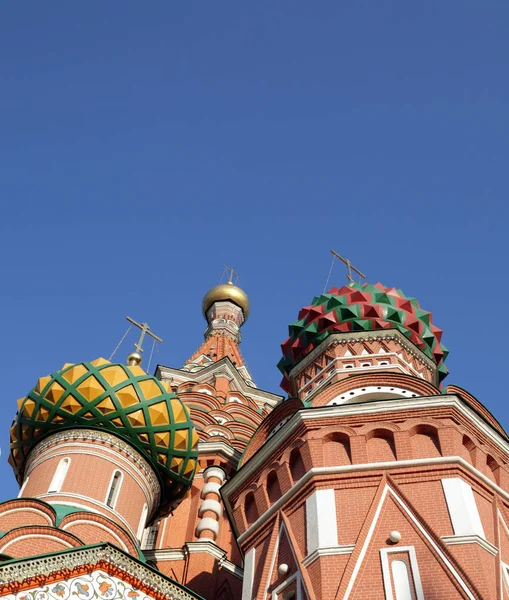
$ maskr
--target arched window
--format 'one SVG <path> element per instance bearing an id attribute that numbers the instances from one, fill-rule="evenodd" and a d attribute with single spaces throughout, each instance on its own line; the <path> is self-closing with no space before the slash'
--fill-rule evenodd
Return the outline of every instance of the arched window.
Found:
<path id="1" fill-rule="evenodd" d="M 351 464 L 351 455 L 349 437 L 343 433 L 337 432 L 329 435 L 324 439 L 324 457 L 326 466 L 337 466 Z"/>
<path id="2" fill-rule="evenodd" d="M 394 443 L 393 432 L 385 429 L 378 429 L 371 432 L 367 435 L 367 450 L 369 462 L 384 462 L 396 460 L 396 455 Z"/>
<path id="3" fill-rule="evenodd" d="M 277 501 L 281 496 L 281 491 L 276 471 L 271 471 L 267 478 L 267 491 L 270 502 L 273 503 Z"/>
<path id="4" fill-rule="evenodd" d="M 245 502 L 245 515 L 248 525 L 251 525 L 256 520 L 258 516 L 255 501 L 254 495 L 251 491 L 246 495 Z"/>
<path id="5" fill-rule="evenodd" d="M 70 458 L 67 457 L 60 460 L 56 470 L 49 487 L 48 493 L 56 493 L 60 492 L 70 464 Z"/>
<path id="6" fill-rule="evenodd" d="M 111 508 L 114 508 L 118 497 L 122 481 L 123 476 L 121 471 L 116 470 L 113 475 L 106 500 L 106 505 Z"/>
<path id="7" fill-rule="evenodd" d="M 396 600 L 411 600 L 415 597 L 413 591 L 407 564 L 402 560 L 397 559 L 392 562 L 392 572 L 394 581 Z"/>
<path id="8" fill-rule="evenodd" d="M 289 463 L 290 470 L 292 478 L 294 483 L 303 477 L 306 471 L 300 452 L 298 448 L 294 448 L 290 454 Z"/>
<path id="9" fill-rule="evenodd" d="M 137 538 L 140 542 L 141 541 L 145 527 L 147 516 L 148 509 L 147 504 L 144 504 L 139 524 L 137 532 Z"/>

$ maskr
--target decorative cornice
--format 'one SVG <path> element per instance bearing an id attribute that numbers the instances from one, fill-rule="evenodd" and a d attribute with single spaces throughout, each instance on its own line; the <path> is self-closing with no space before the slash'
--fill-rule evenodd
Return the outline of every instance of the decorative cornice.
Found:
<path id="1" fill-rule="evenodd" d="M 305 557 L 302 561 L 303 566 L 307 567 L 321 556 L 328 556 L 346 554 L 351 554 L 355 548 L 355 544 L 348 545 L 342 545 L 333 547 L 325 548 L 319 548 L 310 554 Z"/>
<path id="2" fill-rule="evenodd" d="M 173 548 L 160 550 L 146 551 L 144 552 L 146 559 L 158 562 L 180 560 L 184 560 L 188 555 L 195 554 L 204 553 L 208 554 L 218 561 L 218 567 L 227 570 L 242 580 L 244 572 L 242 568 L 226 558 L 227 554 L 225 550 L 216 545 L 212 540 L 201 540 L 196 542 L 190 542 L 179 548 Z"/>
<path id="3" fill-rule="evenodd" d="M 333 345 L 380 340 L 396 341 L 417 360 L 435 372 L 437 367 L 436 363 L 428 357 L 413 343 L 396 329 L 388 329 L 386 330 L 378 330 L 336 333 L 330 335 L 293 367 L 288 375 L 293 378 L 301 372 L 330 346 Z"/>
<path id="4" fill-rule="evenodd" d="M 69 578 L 73 576 L 73 571 L 85 567 L 88 573 L 96 568 L 104 570 L 121 578 L 127 574 L 131 577 L 130 582 L 147 594 L 159 600 L 170 597 L 176 600 L 196 600 L 199 596 L 192 594 L 153 569 L 134 559 L 122 551 L 109 544 L 103 544 L 80 549 L 60 552 L 56 554 L 43 555 L 33 558 L 10 561 L 0 564 L 0 594 L 12 593 L 33 587 L 39 587 L 45 584 L 47 580 L 52 582 Z M 134 577 L 138 582 L 131 581 Z"/>
<path id="5" fill-rule="evenodd" d="M 477 535 L 465 535 L 457 536 L 454 535 L 450 536 L 442 536 L 442 541 L 447 545 L 471 544 L 476 543 L 491 554 L 495 556 L 498 552 L 498 548 L 486 540 Z"/>

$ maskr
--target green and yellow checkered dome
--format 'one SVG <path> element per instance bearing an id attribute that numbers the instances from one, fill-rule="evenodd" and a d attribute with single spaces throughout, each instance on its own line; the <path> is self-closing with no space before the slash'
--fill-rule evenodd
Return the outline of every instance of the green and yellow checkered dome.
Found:
<path id="1" fill-rule="evenodd" d="M 176 504 L 190 487 L 196 470 L 198 436 L 186 408 L 180 399 L 172 392 L 167 384 L 144 372 L 141 367 L 118 364 L 100 358 L 91 362 L 64 365 L 61 370 L 40 379 L 27 396 L 18 400 L 18 410 L 10 431 L 10 462 L 20 482 L 22 478 L 26 457 L 37 442 L 48 435 L 59 431 L 80 428 L 105 430 L 121 438 L 136 448 L 149 462 L 159 477 L 162 485 L 162 510 Z"/>

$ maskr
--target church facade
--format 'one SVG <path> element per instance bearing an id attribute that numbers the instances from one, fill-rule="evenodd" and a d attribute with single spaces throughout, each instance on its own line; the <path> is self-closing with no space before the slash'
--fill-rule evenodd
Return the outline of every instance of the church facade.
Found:
<path id="1" fill-rule="evenodd" d="M 241 328 L 249 315 L 249 299 L 232 281 L 212 288 L 202 302 L 207 325 L 204 342 L 182 368 L 159 365 L 153 377 L 143 370 L 139 352 L 129 354 L 126 365 L 101 359 L 65 366 L 41 379 L 20 401 L 10 432 L 10 461 L 20 486 L 19 497 L 0 503 L 0 597 L 12 600 L 164 600 L 196 599 L 215 600 L 453 600 L 503 600 L 509 597 L 509 439 L 503 428 L 478 400 L 461 387 L 445 384 L 447 351 L 442 342 L 442 332 L 415 299 L 392 287 L 353 283 L 322 294 L 301 310 L 282 346 L 283 395 L 258 389 L 240 351 Z"/>

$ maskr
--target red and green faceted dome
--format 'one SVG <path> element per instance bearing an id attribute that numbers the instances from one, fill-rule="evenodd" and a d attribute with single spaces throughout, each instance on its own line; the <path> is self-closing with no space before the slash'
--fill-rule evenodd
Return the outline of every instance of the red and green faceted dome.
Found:
<path id="1" fill-rule="evenodd" d="M 73 429 L 97 429 L 111 433 L 135 447 L 150 464 L 160 479 L 162 486 L 162 499 L 160 510 L 164 511 L 176 504 L 191 486 L 197 466 L 198 450 L 198 436 L 185 405 L 171 390 L 167 384 L 148 374 L 140 366 L 127 366 L 100 358 L 91 362 L 64 365 L 61 370 L 39 379 L 35 387 L 25 396 L 18 400 L 18 410 L 10 431 L 10 462 L 18 479 L 22 478 L 26 459 L 32 448 L 43 438 L 59 431 Z"/>
<path id="2" fill-rule="evenodd" d="M 289 337 L 282 345 L 283 357 L 277 365 L 284 375 L 282 388 L 289 392 L 289 374 L 295 365 L 332 333 L 389 329 L 398 330 L 421 350 L 427 356 L 437 364 L 439 380 L 443 380 L 448 372 L 444 362 L 448 352 L 441 342 L 443 332 L 432 323 L 432 314 L 420 308 L 418 300 L 407 296 L 399 289 L 386 287 L 381 284 L 353 283 L 341 288 L 334 287 L 328 292 L 314 298 L 312 304 L 301 309 L 297 321 L 289 325 Z"/>

